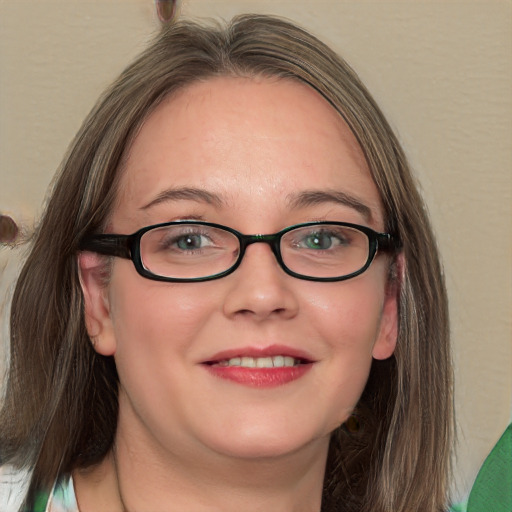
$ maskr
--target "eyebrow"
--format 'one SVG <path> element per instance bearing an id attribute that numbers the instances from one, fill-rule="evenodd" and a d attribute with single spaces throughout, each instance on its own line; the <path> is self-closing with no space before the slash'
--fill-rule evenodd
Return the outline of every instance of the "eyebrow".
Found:
<path id="1" fill-rule="evenodd" d="M 287 198 L 291 207 L 295 209 L 326 203 L 335 203 L 344 205 L 354 209 L 363 215 L 364 218 L 369 221 L 372 219 L 372 213 L 371 208 L 360 201 L 360 200 L 344 192 L 332 190 L 311 190 L 307 191 L 304 191 L 296 195 L 292 195 Z"/>
<path id="2" fill-rule="evenodd" d="M 165 190 L 158 194 L 155 198 L 145 205 L 140 208 L 142 210 L 146 210 L 158 204 L 170 201 L 183 200 L 190 200 L 210 204 L 217 207 L 221 206 L 224 202 L 221 197 L 217 195 L 199 188 L 187 187 L 181 188 L 170 188 Z"/>
<path id="3" fill-rule="evenodd" d="M 350 207 L 362 214 L 364 218 L 368 221 L 372 219 L 372 213 L 369 207 L 356 198 L 344 192 L 332 190 L 309 190 L 288 196 L 288 202 L 291 208 L 296 209 L 312 206 L 325 203 L 335 203 Z M 218 195 L 199 188 L 189 187 L 184 187 L 180 188 L 170 188 L 163 191 L 148 203 L 139 209 L 146 210 L 158 204 L 170 201 L 185 200 L 189 200 L 206 203 L 218 207 L 224 205 L 224 200 Z"/>

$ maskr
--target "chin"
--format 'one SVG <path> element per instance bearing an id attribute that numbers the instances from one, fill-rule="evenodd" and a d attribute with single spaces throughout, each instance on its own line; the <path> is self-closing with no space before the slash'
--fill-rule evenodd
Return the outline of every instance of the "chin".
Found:
<path id="1" fill-rule="evenodd" d="M 330 432 L 321 435 L 306 431 L 298 432 L 295 425 L 279 432 L 275 429 L 252 428 L 246 430 L 238 429 L 227 439 L 223 435 L 222 439 L 211 439 L 209 444 L 215 451 L 234 458 L 253 459 L 267 459 L 284 457 L 293 454 L 310 445 L 324 441 L 328 443 L 330 436 Z"/>
<path id="2" fill-rule="evenodd" d="M 285 442 L 270 444 L 259 441 L 257 442 L 248 442 L 247 444 L 225 446 L 220 447 L 220 452 L 232 458 L 252 460 L 265 459 L 272 459 L 284 457 L 292 454 L 298 451 L 302 446 Z"/>

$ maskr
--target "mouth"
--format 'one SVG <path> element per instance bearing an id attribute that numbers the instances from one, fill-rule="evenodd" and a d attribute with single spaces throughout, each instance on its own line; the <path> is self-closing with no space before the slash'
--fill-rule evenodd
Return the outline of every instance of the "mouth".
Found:
<path id="1" fill-rule="evenodd" d="M 267 388 L 280 386 L 296 380 L 305 375 L 313 366 L 315 361 L 307 354 L 284 347 L 273 346 L 262 349 L 256 349 L 252 348 L 233 350 L 216 354 L 209 360 L 202 363 L 205 368 L 214 376 L 242 385 L 259 388 Z"/>
<path id="2" fill-rule="evenodd" d="M 286 355 L 275 355 L 277 356 L 258 357 L 240 356 L 214 361 L 209 361 L 205 363 L 212 366 L 227 367 L 256 368 L 285 368 L 294 367 L 303 364 L 307 364 L 313 362 L 307 360 Z"/>

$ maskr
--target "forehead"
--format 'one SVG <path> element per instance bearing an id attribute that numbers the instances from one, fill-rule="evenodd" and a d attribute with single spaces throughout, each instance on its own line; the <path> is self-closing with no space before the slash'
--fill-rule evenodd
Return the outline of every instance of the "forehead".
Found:
<path id="1" fill-rule="evenodd" d="M 219 196 L 228 204 L 244 201 L 246 208 L 260 208 L 279 199 L 281 204 L 299 190 L 333 189 L 342 191 L 365 201 L 377 218 L 380 214 L 380 199 L 359 144 L 339 113 L 317 92 L 298 81 L 262 78 L 217 77 L 190 85 L 164 101 L 146 120 L 130 149 L 121 180 L 117 209 L 134 211 L 149 203 L 164 190 L 177 187 L 202 188 Z"/>

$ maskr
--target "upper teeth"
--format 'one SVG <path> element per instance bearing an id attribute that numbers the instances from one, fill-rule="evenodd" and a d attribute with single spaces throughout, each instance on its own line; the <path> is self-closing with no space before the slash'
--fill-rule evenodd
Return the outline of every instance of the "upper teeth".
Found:
<path id="1" fill-rule="evenodd" d="M 252 368 L 261 368 L 284 367 L 293 367 L 301 362 L 290 356 L 286 356 L 278 355 L 279 356 L 267 357 L 261 357 L 257 358 L 251 357 L 236 357 L 218 362 L 219 366 L 236 366 Z"/>

